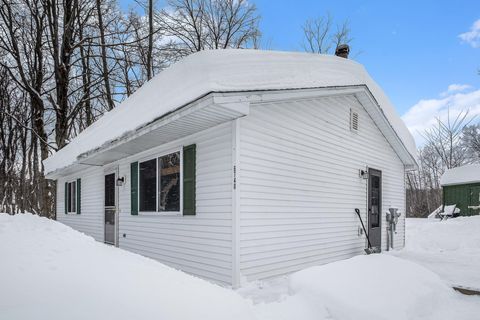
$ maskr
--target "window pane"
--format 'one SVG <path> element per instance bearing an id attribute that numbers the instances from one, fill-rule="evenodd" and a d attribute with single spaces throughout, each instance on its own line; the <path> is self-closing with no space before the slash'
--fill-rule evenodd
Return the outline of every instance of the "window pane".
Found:
<path id="1" fill-rule="evenodd" d="M 159 184 L 158 211 L 180 211 L 180 152 L 176 152 L 159 158 Z"/>
<path id="2" fill-rule="evenodd" d="M 374 227 L 379 227 L 380 225 L 380 177 L 376 176 L 371 176 L 371 226 Z"/>
<path id="3" fill-rule="evenodd" d="M 155 211 L 156 197 L 156 158 L 148 161 L 140 163 L 139 166 L 139 192 L 140 196 L 139 198 L 139 202 L 140 211 Z"/>
<path id="4" fill-rule="evenodd" d="M 72 185 L 71 198 L 71 212 L 76 212 L 76 182 L 72 182 L 71 185 Z"/>
<path id="5" fill-rule="evenodd" d="M 105 206 L 107 207 L 111 207 L 115 206 L 115 174 L 113 173 L 105 176 Z"/>

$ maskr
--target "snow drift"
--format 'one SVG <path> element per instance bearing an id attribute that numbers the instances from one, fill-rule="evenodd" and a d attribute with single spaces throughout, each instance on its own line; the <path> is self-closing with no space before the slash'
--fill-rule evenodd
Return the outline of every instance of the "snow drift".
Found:
<path id="1" fill-rule="evenodd" d="M 463 296 L 455 292 L 435 274 L 413 263 L 384 254 L 363 256 L 303 270 L 287 278 L 281 278 L 285 283 L 277 284 L 275 290 L 280 291 L 280 295 L 260 291 L 269 289 L 259 289 L 250 295 L 263 296 L 265 302 L 254 304 L 251 299 L 241 297 L 237 292 L 224 288 L 175 270 L 153 260 L 97 242 L 91 238 L 57 222 L 29 214 L 11 216 L 0 213 L 0 318 L 9 320 L 46 319 L 53 320 L 74 319 L 129 319 L 155 320 L 222 319 L 320 320 L 325 319 L 348 320 L 404 319 L 459 320 L 476 319 L 480 313 L 480 298 Z"/>
<path id="2" fill-rule="evenodd" d="M 251 288 L 242 293 L 253 298 L 263 297 L 269 303 L 257 303 L 254 311 L 264 319 L 279 320 L 307 320 L 330 319 L 355 320 L 414 320 L 418 319 L 431 320 L 467 320 L 476 319 L 480 311 L 480 298 L 464 296 L 456 292 L 432 272 L 414 263 L 385 254 L 376 254 L 367 256 L 360 256 L 326 265 L 313 267 L 297 272 L 286 279 L 289 294 L 283 294 L 278 284 L 273 284 L 270 288 L 268 283 L 259 285 L 259 291 L 264 290 L 262 294 L 254 293 Z M 275 303 L 264 297 L 277 296 L 280 291 L 280 296 Z"/>
<path id="3" fill-rule="evenodd" d="M 170 268 L 150 259 L 116 248 L 105 245 L 60 223 L 28 214 L 12 216 L 0 213 L 0 320 L 49 319 L 53 320 L 68 319 L 118 319 L 164 320 L 169 319 L 222 319 L 254 319 L 249 304 L 234 292 Z"/>
<path id="4" fill-rule="evenodd" d="M 47 174 L 75 163 L 79 155 L 97 149 L 138 129 L 154 120 L 187 104 L 210 92 L 236 92 L 241 91 L 295 89 L 366 85 L 371 92 L 390 123 L 411 155 L 416 158 L 416 147 L 412 136 L 403 122 L 397 114 L 394 107 L 378 85 L 370 77 L 362 65 L 354 61 L 334 56 L 293 52 L 283 52 L 252 50 L 208 50 L 193 54 L 164 70 L 140 88 L 116 108 L 105 114 L 92 125 L 81 133 L 64 148 L 44 161 L 46 175 Z"/>
<path id="5" fill-rule="evenodd" d="M 457 308 L 461 307 L 461 302 L 456 300 L 459 296 L 435 274 L 430 271 L 411 262 L 386 255 L 360 256 L 336 263 L 304 270 L 292 276 L 290 287 L 297 294 L 301 294 L 311 301 L 322 301 L 331 316 L 336 319 L 367 319 L 371 320 L 378 319 L 460 319 Z M 469 319 L 467 315 L 475 316 L 474 310 L 465 311 L 463 319 Z"/>

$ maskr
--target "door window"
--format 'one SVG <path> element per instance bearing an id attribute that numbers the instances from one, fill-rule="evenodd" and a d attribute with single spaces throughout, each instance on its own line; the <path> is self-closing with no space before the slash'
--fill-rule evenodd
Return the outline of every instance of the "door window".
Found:
<path id="1" fill-rule="evenodd" d="M 115 174 L 111 173 L 113 174 L 106 175 L 105 178 L 105 207 L 111 207 L 115 206 Z"/>
<path id="2" fill-rule="evenodd" d="M 375 175 L 371 175 L 370 183 L 371 183 L 370 191 L 371 203 L 371 208 L 370 206 L 371 214 L 371 226 L 374 227 L 379 227 L 380 225 L 380 177 Z"/>

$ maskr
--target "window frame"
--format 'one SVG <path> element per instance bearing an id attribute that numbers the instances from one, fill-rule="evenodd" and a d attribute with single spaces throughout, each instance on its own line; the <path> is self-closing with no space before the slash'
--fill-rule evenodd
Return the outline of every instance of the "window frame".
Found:
<path id="1" fill-rule="evenodd" d="M 77 195 L 77 188 L 78 188 L 76 179 L 68 181 L 66 181 L 68 190 L 66 190 L 67 194 L 67 206 L 66 204 L 67 210 L 67 214 L 77 214 L 77 200 L 78 202 Z M 73 211 L 72 210 L 72 200 L 71 202 L 72 196 L 72 187 L 74 183 L 75 185 L 75 189 L 73 193 L 74 200 Z"/>
<path id="2" fill-rule="evenodd" d="M 149 216 L 183 216 L 183 146 L 176 147 L 166 150 L 145 156 L 138 160 L 137 177 L 138 175 L 137 188 L 138 192 L 137 196 L 138 206 L 138 215 Z M 179 176 L 180 184 L 180 202 L 179 211 L 158 211 L 159 203 L 158 205 L 159 189 L 160 186 L 159 181 L 159 158 L 177 152 L 180 154 L 180 178 Z M 140 164 L 154 159 L 156 160 L 156 173 L 155 178 L 156 184 L 155 207 L 155 211 L 140 211 L 140 196 L 141 192 L 140 185 Z"/>

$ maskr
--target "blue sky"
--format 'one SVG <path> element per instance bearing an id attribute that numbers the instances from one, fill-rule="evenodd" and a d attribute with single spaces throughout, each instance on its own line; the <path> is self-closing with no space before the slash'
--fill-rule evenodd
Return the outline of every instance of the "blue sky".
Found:
<path id="1" fill-rule="evenodd" d="M 437 95 L 453 83 L 480 84 L 480 78 L 475 71 L 480 65 L 480 51 L 462 43 L 458 35 L 467 31 L 475 20 L 480 19 L 480 1 L 444 1 L 291 1 L 277 1 L 255 0 L 262 17 L 262 29 L 265 39 L 271 42 L 271 49 L 288 50 L 301 50 L 301 27 L 306 17 L 313 17 L 329 12 L 339 21 L 350 19 L 353 38 L 352 51 L 362 51 L 355 59 L 364 64 L 372 76 L 384 89 L 402 114 L 420 99 Z"/>
<path id="2" fill-rule="evenodd" d="M 294 1 L 250 0 L 256 4 L 261 18 L 261 29 L 263 33 L 263 41 L 268 49 L 292 51 L 302 50 L 302 25 L 307 18 L 313 18 L 330 13 L 338 23 L 349 19 L 354 40 L 351 46 L 356 60 L 363 64 L 371 75 L 385 91 L 413 132 L 422 131 L 434 116 L 445 116 L 447 104 L 454 112 L 469 107 L 472 114 L 480 113 L 480 75 L 476 72 L 480 67 L 480 21 L 476 29 L 472 29 L 475 22 L 480 19 L 480 1 L 381 1 L 365 0 L 361 1 L 321 0 L 312 1 L 300 0 Z M 464 41 L 458 36 L 472 31 L 463 38 L 471 41 Z M 122 0 L 124 5 L 132 1 Z M 447 92 L 449 85 L 451 90 Z"/>

